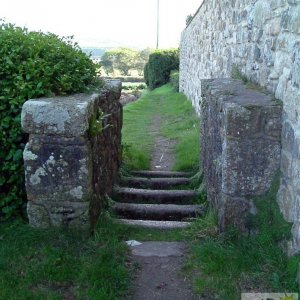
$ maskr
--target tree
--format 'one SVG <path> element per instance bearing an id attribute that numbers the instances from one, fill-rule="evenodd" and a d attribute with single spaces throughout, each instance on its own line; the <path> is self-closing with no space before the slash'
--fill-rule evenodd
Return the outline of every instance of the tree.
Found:
<path id="1" fill-rule="evenodd" d="M 126 76 L 130 75 L 129 71 L 135 67 L 135 63 L 137 55 L 137 51 L 127 48 L 120 48 L 116 50 L 115 51 L 115 66 L 121 73 L 121 74 Z"/>
<path id="2" fill-rule="evenodd" d="M 132 49 L 126 48 L 117 48 L 119 49 L 111 50 L 107 51 L 103 54 L 101 64 L 104 68 L 107 74 L 112 72 L 113 74 L 114 70 L 119 70 L 121 74 L 126 76 L 130 75 L 130 70 L 135 68 L 136 60 L 138 53 L 138 52 Z"/>
<path id="3" fill-rule="evenodd" d="M 101 63 L 100 63 L 104 70 L 107 75 L 109 76 L 109 75 L 114 73 L 114 66 L 113 61 L 114 63 L 114 57 L 111 52 L 112 51 L 107 51 L 102 55 L 101 59 Z"/>
<path id="4" fill-rule="evenodd" d="M 144 70 L 144 68 L 149 59 L 149 55 L 154 51 L 150 48 L 145 48 L 147 49 L 144 49 L 138 53 L 136 61 L 135 68 L 140 76 L 143 76 Z"/>

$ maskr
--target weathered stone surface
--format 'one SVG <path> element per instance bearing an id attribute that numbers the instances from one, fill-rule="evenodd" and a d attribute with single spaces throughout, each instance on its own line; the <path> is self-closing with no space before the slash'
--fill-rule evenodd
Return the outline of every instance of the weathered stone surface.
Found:
<path id="1" fill-rule="evenodd" d="M 280 165 L 280 151 L 281 117 L 282 107 L 270 96 L 254 90 L 250 90 L 239 80 L 228 79 L 202 80 L 202 98 L 201 123 L 203 140 L 202 145 L 202 162 L 209 201 L 216 207 L 219 215 L 220 228 L 224 230 L 228 225 L 232 224 L 244 232 L 248 231 L 247 217 L 253 210 L 253 204 L 249 199 L 254 196 L 265 194 L 271 186 L 271 182 Z"/>
<path id="2" fill-rule="evenodd" d="M 119 218 L 118 223 L 126 225 L 138 226 L 139 227 L 154 229 L 174 229 L 185 228 L 191 226 L 191 222 L 168 221 L 160 221 L 140 220 L 120 219 Z"/>
<path id="3" fill-rule="evenodd" d="M 48 98 L 44 98 L 26 101 L 22 110 L 22 127 L 25 132 L 34 134 L 55 135 L 69 137 L 80 136 L 85 135 L 89 127 L 88 122 L 93 111 L 94 111 L 93 106 L 95 99 L 99 96 L 95 95 L 87 96 L 79 93 L 78 95 L 62 97 Z"/>
<path id="4" fill-rule="evenodd" d="M 196 191 L 192 190 L 159 190 L 134 188 L 120 187 L 115 186 L 114 191 L 114 198 L 119 200 L 124 203 L 140 203 L 151 204 L 149 203 L 156 204 L 170 204 L 174 203 L 179 204 L 187 204 L 192 203 L 196 196 L 198 195 Z"/>
<path id="5" fill-rule="evenodd" d="M 89 95 L 78 95 L 38 100 L 29 100 L 24 104 L 22 114 L 22 125 L 24 130 L 31 135 L 23 153 L 25 169 L 25 178 L 28 202 L 27 210 L 30 224 L 36 227 L 62 226 L 67 227 L 89 228 L 94 225 L 106 200 L 106 196 L 110 194 L 121 162 L 121 143 L 122 107 L 118 101 L 121 91 L 121 83 L 112 81 L 97 94 Z M 109 117 L 100 121 L 105 129 L 98 132 L 90 132 L 90 125 L 94 118 L 99 118 L 100 111 Z"/>
<path id="6" fill-rule="evenodd" d="M 116 214 L 122 217 L 128 219 L 147 220 L 170 221 L 177 221 L 188 220 L 188 219 L 203 215 L 205 210 L 203 206 L 199 205 L 187 205 L 165 204 L 140 204 L 124 203 L 114 202 L 113 209 Z"/>
<path id="7" fill-rule="evenodd" d="M 75 139 L 81 144 L 74 145 L 74 138 L 64 138 L 61 143 L 55 143 L 58 139 L 54 139 L 50 136 L 31 135 L 29 143 L 27 144 L 23 154 L 25 165 L 27 198 L 34 201 L 37 199 L 47 201 L 72 201 L 76 202 L 83 201 L 88 201 L 93 189 L 92 184 L 92 165 L 91 146 L 89 140 L 82 138 Z M 70 144 L 67 143 L 70 139 Z"/>
<path id="8" fill-rule="evenodd" d="M 298 187 L 300 183 L 299 176 L 292 174 L 292 169 L 296 175 L 300 167 L 300 160 L 296 158 L 295 141 L 300 139 L 300 108 L 299 104 L 300 94 L 300 39 L 299 35 L 300 5 L 300 0 L 237 0 L 233 1 L 221 0 L 204 0 L 192 21 L 182 33 L 180 49 L 180 91 L 184 92 L 193 103 L 197 113 L 201 115 L 201 107 L 203 100 L 201 96 L 201 83 L 202 79 L 231 77 L 232 67 L 237 67 L 243 75 L 274 93 L 277 99 L 283 100 L 283 116 L 284 126 L 282 145 L 286 154 L 282 157 L 282 175 L 290 190 L 285 199 L 279 194 L 280 201 L 285 202 L 291 211 L 296 208 L 287 202 L 294 203 L 296 198 L 300 196 Z M 294 235 L 299 241 L 291 243 L 300 250 L 300 235 Z M 284 128 L 287 121 L 290 128 Z M 272 125 L 268 130 L 273 131 Z M 291 222 L 300 222 L 295 219 Z"/>

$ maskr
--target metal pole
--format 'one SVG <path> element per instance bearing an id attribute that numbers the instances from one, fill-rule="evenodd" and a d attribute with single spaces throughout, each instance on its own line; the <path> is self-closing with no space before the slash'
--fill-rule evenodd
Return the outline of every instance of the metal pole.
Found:
<path id="1" fill-rule="evenodd" d="M 160 5 L 159 1 L 161 0 L 157 0 L 157 38 L 156 49 L 158 49 L 159 43 L 159 3 Z"/>

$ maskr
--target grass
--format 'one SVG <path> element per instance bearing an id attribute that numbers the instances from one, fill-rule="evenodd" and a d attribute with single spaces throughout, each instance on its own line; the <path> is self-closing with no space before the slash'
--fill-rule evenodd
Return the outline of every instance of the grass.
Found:
<path id="1" fill-rule="evenodd" d="M 178 141 L 175 150 L 176 162 L 174 168 L 177 171 L 197 171 L 199 164 L 199 120 L 196 116 L 191 104 L 183 94 L 174 92 L 170 85 L 166 85 L 152 91 L 146 91 L 138 101 L 127 105 L 124 109 L 123 141 L 124 145 L 124 159 L 126 164 L 133 169 L 149 169 L 150 165 L 150 159 L 154 144 L 155 136 L 162 135 L 173 140 Z M 158 121 L 157 115 L 161 115 L 161 127 L 158 132 L 153 129 L 153 124 Z"/>
<path id="2" fill-rule="evenodd" d="M 176 241 L 184 239 L 184 230 L 174 230 L 168 231 L 150 230 L 116 224 L 107 214 L 103 214 L 100 219 L 94 236 L 88 237 L 83 233 L 76 231 L 64 231 L 56 229 L 35 229 L 24 223 L 18 221 L 0 224 L 0 299 L 26 299 L 30 300 L 41 299 L 74 299 L 117 300 L 129 298 L 131 292 L 132 274 L 135 267 L 128 259 L 128 248 L 124 241 L 133 239 L 141 241 L 148 240 L 157 240 Z"/>
<path id="3" fill-rule="evenodd" d="M 276 292 L 299 292 L 299 287 L 296 281 L 298 268 L 300 261 L 300 256 L 288 258 L 282 246 L 284 241 L 290 238 L 290 232 L 291 226 L 283 220 L 276 201 L 276 196 L 279 184 L 278 177 L 274 182 L 272 187 L 269 193 L 263 197 L 257 198 L 255 202 L 258 208 L 258 213 L 252 221 L 252 226 L 258 230 L 259 234 L 248 237 L 239 235 L 235 230 L 229 230 L 225 233 L 220 235 L 216 235 L 216 218 L 213 213 L 208 214 L 204 220 L 199 220 L 191 234 L 192 238 L 191 243 L 192 250 L 185 269 L 195 274 L 195 284 L 196 290 L 199 294 L 206 295 L 212 299 L 220 299 L 229 300 L 240 299 L 240 292 L 253 292 L 258 291 L 265 292 L 269 291 Z"/>
<path id="4" fill-rule="evenodd" d="M 1 224 L 0 259 L 0 299 L 68 299 L 72 296 L 76 299 L 124 299 L 130 287 L 130 270 L 126 260 L 128 248 L 119 241 L 117 233 L 106 225 L 100 224 L 94 236 L 89 238 L 79 232 L 68 232 L 55 229 L 47 230 L 35 229 L 19 222 L 13 222 L 5 224 Z"/>

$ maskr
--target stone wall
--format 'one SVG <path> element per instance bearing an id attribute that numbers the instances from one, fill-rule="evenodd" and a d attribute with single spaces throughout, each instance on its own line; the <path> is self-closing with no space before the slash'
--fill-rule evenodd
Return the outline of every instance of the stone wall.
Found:
<path id="1" fill-rule="evenodd" d="M 300 250 L 300 123 L 300 107 L 299 103 L 300 95 L 300 0 L 205 0 L 189 25 L 182 33 L 180 49 L 180 90 L 185 93 L 192 102 L 198 114 L 201 114 L 201 80 L 212 78 L 227 78 L 231 76 L 232 70 L 236 67 L 250 80 L 268 89 L 279 99 L 283 101 L 283 118 L 281 167 L 282 175 L 281 186 L 278 196 L 278 202 L 286 220 L 293 223 L 293 233 L 294 239 L 291 245 L 291 254 Z"/>
<path id="2" fill-rule="evenodd" d="M 106 195 L 110 195 L 121 161 L 121 143 L 122 107 L 119 102 L 121 91 L 121 83 L 117 81 L 110 81 L 99 93 L 90 95 L 80 94 L 65 97 L 45 98 L 27 101 L 23 106 L 22 113 L 22 129 L 29 134 L 29 141 L 26 146 L 23 154 L 25 169 L 25 178 L 28 202 L 27 209 L 29 221 L 32 226 L 45 228 L 52 226 L 90 228 L 94 226 L 102 208 L 106 202 Z"/>
<path id="3" fill-rule="evenodd" d="M 273 179 L 280 166 L 280 150 L 281 122 L 282 106 L 270 96 L 254 90 L 247 89 L 241 81 L 230 79 L 216 79 L 212 80 L 203 80 L 202 85 L 203 99 L 201 109 L 201 130 L 204 137 L 202 141 L 202 163 L 208 198 L 218 212 L 219 226 L 222 231 L 229 225 L 233 225 L 243 232 L 249 234 L 252 229 L 247 222 L 249 214 L 257 212 L 253 200 L 254 196 L 264 195 L 269 189 Z"/>

